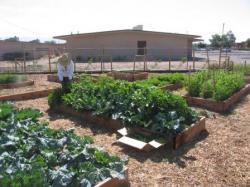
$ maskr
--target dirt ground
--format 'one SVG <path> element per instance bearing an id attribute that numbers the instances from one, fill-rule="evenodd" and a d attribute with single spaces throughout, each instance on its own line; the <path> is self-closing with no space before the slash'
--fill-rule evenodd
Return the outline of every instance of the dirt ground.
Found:
<path id="1" fill-rule="evenodd" d="M 30 86 L 23 87 L 12 89 L 0 89 L 0 95 L 10 95 L 19 93 L 23 93 L 31 91 L 35 91 L 47 89 L 59 87 L 60 85 L 60 84 L 52 82 L 48 82 L 47 79 L 47 75 L 45 74 L 35 74 L 33 75 L 26 75 L 28 76 L 28 80 L 34 80 L 34 85 Z"/>
<path id="2" fill-rule="evenodd" d="M 47 120 L 52 128 L 62 128 L 66 129 L 74 127 L 76 134 L 80 136 L 85 135 L 93 136 L 96 145 L 103 147 L 110 153 L 122 156 L 128 156 L 129 179 L 132 186 L 138 186 L 142 187 L 153 186 L 240 186 L 250 186 L 250 123 L 250 95 L 240 102 L 230 114 L 224 115 L 215 114 L 215 118 L 207 118 L 206 125 L 207 132 L 203 132 L 198 138 L 175 151 L 168 148 L 164 148 L 153 153 L 142 153 L 133 149 L 129 149 L 115 143 L 117 139 L 115 133 L 111 133 L 104 129 L 101 129 L 74 118 L 51 112 L 47 103 L 47 98 L 43 98 L 32 100 L 15 102 L 17 107 L 32 107 L 37 108 L 44 112 L 44 116 L 41 120 Z"/>

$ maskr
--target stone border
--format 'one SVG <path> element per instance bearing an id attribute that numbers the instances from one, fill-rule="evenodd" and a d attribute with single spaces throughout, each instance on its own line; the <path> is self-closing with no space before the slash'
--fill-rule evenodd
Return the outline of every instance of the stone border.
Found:
<path id="1" fill-rule="evenodd" d="M 14 83 L 0 84 L 0 89 L 6 89 L 17 88 L 29 86 L 34 85 L 34 80 L 29 80 L 31 81 L 26 81 Z"/>
<path id="2" fill-rule="evenodd" d="M 23 100 L 34 99 L 48 96 L 50 93 L 57 89 L 58 88 L 51 88 L 53 89 L 42 90 L 29 92 L 17 94 L 10 95 L 6 95 L 0 96 L 0 101 L 18 101 Z"/>
<path id="3" fill-rule="evenodd" d="M 134 71 L 128 72 L 117 71 L 113 71 L 111 72 L 106 75 L 113 77 L 115 79 L 122 80 L 126 80 L 131 82 L 134 81 L 139 80 L 143 80 L 148 78 L 148 74 L 150 73 L 146 72 L 132 72 Z"/>
<path id="4" fill-rule="evenodd" d="M 183 96 L 186 100 L 189 106 L 199 107 L 207 109 L 213 111 L 217 112 L 222 113 L 226 112 L 232 109 L 237 102 L 244 96 L 248 94 L 250 91 L 250 84 L 247 84 L 246 86 L 239 91 L 237 92 L 227 99 L 223 101 L 216 101 L 212 99 L 206 99 L 198 97 Z"/>
<path id="5" fill-rule="evenodd" d="M 83 119 L 91 124 L 100 126 L 100 127 L 108 129 L 114 131 L 112 132 L 116 132 L 121 129 L 125 127 L 124 126 L 119 120 L 115 120 L 108 117 L 99 115 L 100 116 L 93 116 L 91 111 L 87 111 L 79 112 L 76 111 L 72 108 L 61 104 L 61 105 L 51 108 L 54 110 L 61 113 Z M 199 134 L 201 131 L 205 130 L 205 119 L 203 116 L 200 120 L 193 124 L 189 128 L 185 130 L 181 133 L 176 136 L 173 141 L 173 148 L 176 149 L 178 148 L 185 143 L 189 141 Z M 140 128 L 132 128 L 137 132 L 141 132 L 144 134 L 153 134 L 148 129 Z M 148 145 L 145 149 L 147 151 L 151 150 L 152 146 L 149 150 Z"/>

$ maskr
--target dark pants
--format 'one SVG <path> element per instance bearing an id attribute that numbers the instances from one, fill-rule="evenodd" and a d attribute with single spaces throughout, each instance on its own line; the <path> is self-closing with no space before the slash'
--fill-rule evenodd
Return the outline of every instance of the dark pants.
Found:
<path id="1" fill-rule="evenodd" d="M 68 77 L 63 77 L 62 86 L 62 91 L 65 93 L 69 93 L 70 91 L 69 84 L 70 86 L 70 81 Z"/>

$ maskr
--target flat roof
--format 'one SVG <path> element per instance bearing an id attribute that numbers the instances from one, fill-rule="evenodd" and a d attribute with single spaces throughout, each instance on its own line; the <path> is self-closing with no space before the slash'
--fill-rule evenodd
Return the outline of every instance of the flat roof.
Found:
<path id="1" fill-rule="evenodd" d="M 126 30 L 119 30 L 103 31 L 98 32 L 84 33 L 74 34 L 66 35 L 54 36 L 53 38 L 57 39 L 61 39 L 66 40 L 69 38 L 82 36 L 93 35 L 102 34 L 111 33 L 128 32 L 126 33 L 134 32 L 138 32 L 149 33 L 156 34 L 167 35 L 171 35 L 179 37 L 183 37 L 195 39 L 195 38 L 199 38 L 202 36 L 196 35 L 185 34 L 175 33 L 164 32 L 154 31 L 138 30 L 128 29 L 124 29 Z"/>

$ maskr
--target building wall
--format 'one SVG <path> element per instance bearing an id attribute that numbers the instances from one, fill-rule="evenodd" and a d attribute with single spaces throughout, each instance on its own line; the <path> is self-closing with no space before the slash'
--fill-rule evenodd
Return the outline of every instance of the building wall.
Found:
<path id="1" fill-rule="evenodd" d="M 133 59 L 137 53 L 137 41 L 147 41 L 147 55 L 148 59 L 160 59 L 165 60 L 170 58 L 173 59 L 179 59 L 185 57 L 192 57 L 192 40 L 185 37 L 180 37 L 172 35 L 166 35 L 151 33 L 144 33 L 122 32 L 116 33 L 103 33 L 86 35 L 82 35 L 71 37 L 67 39 L 67 47 L 72 55 L 73 59 L 80 55 L 82 59 L 85 60 L 89 57 L 100 57 L 103 53 L 107 56 L 112 56 L 114 58 L 122 57 L 126 56 L 127 59 Z"/>
<path id="2" fill-rule="evenodd" d="M 38 44 L 37 43 L 21 42 L 3 41 L 0 40 L 0 60 L 3 60 L 2 57 L 5 53 L 10 53 L 17 52 L 24 53 L 24 51 L 29 54 L 30 57 L 36 59 L 46 55 L 48 55 L 49 48 L 52 53 L 55 52 L 57 50 L 59 50 L 65 48 L 65 45 L 63 44 L 46 44 L 42 43 Z"/>

